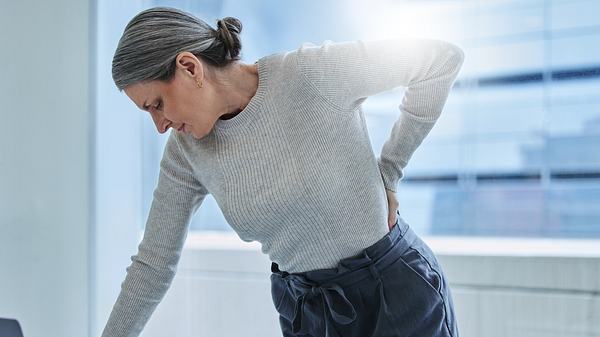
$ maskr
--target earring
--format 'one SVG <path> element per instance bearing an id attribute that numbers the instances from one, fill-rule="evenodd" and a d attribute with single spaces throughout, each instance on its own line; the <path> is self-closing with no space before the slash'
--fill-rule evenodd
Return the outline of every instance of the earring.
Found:
<path id="1" fill-rule="evenodd" d="M 202 88 L 202 81 L 201 83 L 198 79 L 197 82 L 197 86 L 200 88 Z"/>

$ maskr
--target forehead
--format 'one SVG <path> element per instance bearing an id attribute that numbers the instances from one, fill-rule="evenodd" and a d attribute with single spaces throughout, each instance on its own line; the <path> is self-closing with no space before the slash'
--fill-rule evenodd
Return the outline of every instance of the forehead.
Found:
<path id="1" fill-rule="evenodd" d="M 160 96 L 164 89 L 164 85 L 159 81 L 156 80 L 148 82 L 142 82 L 133 84 L 126 87 L 123 90 L 128 97 L 135 103 L 138 108 L 143 109 L 144 102 L 147 105 L 151 104 L 153 100 L 154 100 Z"/>

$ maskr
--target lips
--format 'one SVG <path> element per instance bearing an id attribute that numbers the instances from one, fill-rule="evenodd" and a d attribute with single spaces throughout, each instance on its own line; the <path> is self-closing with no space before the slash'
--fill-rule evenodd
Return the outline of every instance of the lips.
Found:
<path id="1" fill-rule="evenodd" d="M 183 123 L 178 130 L 179 131 L 183 131 L 181 130 L 186 131 L 184 129 L 185 123 Z"/>

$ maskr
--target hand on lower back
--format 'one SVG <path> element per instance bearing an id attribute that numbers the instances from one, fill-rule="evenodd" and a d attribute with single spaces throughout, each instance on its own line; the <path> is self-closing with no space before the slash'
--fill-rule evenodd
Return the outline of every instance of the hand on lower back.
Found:
<path id="1" fill-rule="evenodd" d="M 396 222 L 397 217 L 397 213 L 396 212 L 398 208 L 399 204 L 396 197 L 396 193 L 392 191 L 385 189 L 387 195 L 388 205 L 388 226 L 390 230 L 391 230 Z"/>

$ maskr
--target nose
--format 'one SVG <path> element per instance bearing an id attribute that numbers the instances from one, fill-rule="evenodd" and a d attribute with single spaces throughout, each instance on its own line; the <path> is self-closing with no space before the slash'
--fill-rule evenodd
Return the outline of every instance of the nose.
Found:
<path id="1" fill-rule="evenodd" d="M 171 123 L 170 121 L 162 117 L 157 114 L 151 114 L 154 123 L 157 129 L 157 130 L 160 134 L 164 134 L 168 129 Z"/>
<path id="2" fill-rule="evenodd" d="M 166 121 L 168 122 L 166 122 L 162 124 L 164 126 L 161 128 L 159 127 L 158 129 L 161 134 L 165 133 L 168 130 L 169 126 L 173 123 Z M 162 132 L 161 130 L 162 128 Z"/>

